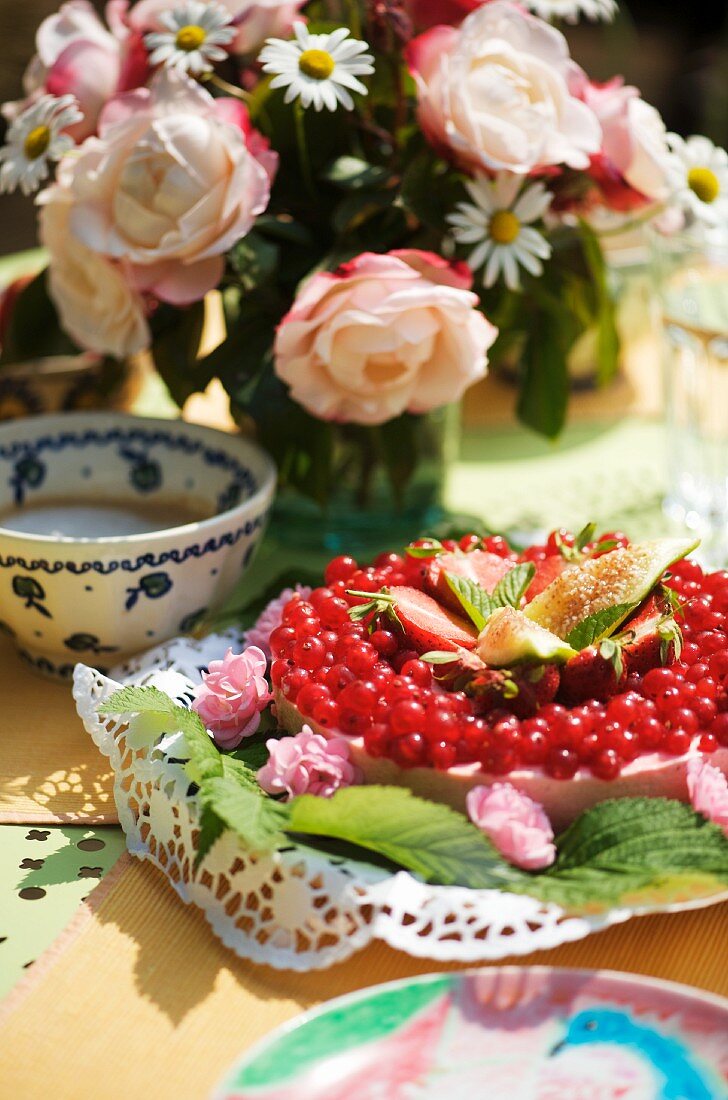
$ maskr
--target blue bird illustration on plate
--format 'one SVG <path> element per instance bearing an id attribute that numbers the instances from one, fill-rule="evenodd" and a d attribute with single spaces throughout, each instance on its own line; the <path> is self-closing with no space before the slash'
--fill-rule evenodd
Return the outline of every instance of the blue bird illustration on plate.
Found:
<path id="1" fill-rule="evenodd" d="M 657 1028 L 636 1022 L 628 1012 L 607 1008 L 596 1008 L 580 1012 L 568 1022 L 566 1036 L 551 1051 L 552 1056 L 571 1047 L 601 1044 L 608 1044 L 627 1049 L 646 1061 L 655 1074 L 659 1091 L 655 1091 L 655 1100 L 726 1100 L 726 1093 L 717 1091 L 709 1082 L 703 1069 L 698 1065 L 690 1052 L 678 1039 L 660 1032 Z"/>

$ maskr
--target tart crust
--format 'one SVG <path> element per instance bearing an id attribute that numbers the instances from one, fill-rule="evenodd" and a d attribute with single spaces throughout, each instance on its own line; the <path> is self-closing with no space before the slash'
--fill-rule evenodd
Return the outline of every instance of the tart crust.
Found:
<path id="1" fill-rule="evenodd" d="M 462 765 L 443 771 L 428 767 L 401 768 L 391 759 L 371 757 L 364 749 L 362 738 L 352 738 L 337 730 L 327 729 L 308 719 L 276 687 L 274 694 L 279 724 L 290 733 L 297 733 L 304 724 L 327 738 L 339 737 L 349 741 L 352 759 L 363 771 L 366 783 L 402 786 L 429 800 L 446 804 L 465 813 L 467 793 L 476 785 L 508 782 L 542 804 L 555 830 L 560 831 L 591 806 L 606 799 L 628 797 L 667 797 L 685 802 L 689 801 L 686 778 L 689 760 L 705 755 L 697 748 L 698 734 L 691 749 L 681 756 L 653 753 L 639 757 L 625 766 L 618 777 L 612 780 L 601 780 L 582 767 L 571 779 L 560 780 L 550 777 L 541 769 L 517 769 L 502 777 L 482 772 L 476 764 Z M 709 762 L 728 775 L 728 748 L 720 748 L 709 756 Z"/>

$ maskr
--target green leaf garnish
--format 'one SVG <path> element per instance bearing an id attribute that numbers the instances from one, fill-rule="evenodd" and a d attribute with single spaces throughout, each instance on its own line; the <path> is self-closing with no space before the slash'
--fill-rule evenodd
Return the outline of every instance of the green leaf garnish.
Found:
<path id="1" fill-rule="evenodd" d="M 483 629 L 487 620 L 493 612 L 499 606 L 489 594 L 479 585 L 474 581 L 445 572 L 445 578 L 450 588 L 458 598 L 464 610 L 479 631 Z"/>
<path id="2" fill-rule="evenodd" d="M 520 605 L 521 601 L 535 574 L 535 564 L 531 562 L 517 564 L 504 575 L 496 586 L 491 596 L 498 606 L 510 606 L 517 609 Z"/>
<path id="3" fill-rule="evenodd" d="M 622 650 L 622 642 L 616 639 L 611 638 L 607 638 L 602 640 L 599 647 L 599 653 L 601 657 L 610 662 L 614 670 L 615 676 L 618 683 L 621 679 L 624 671 L 624 664 Z"/>
<path id="4" fill-rule="evenodd" d="M 405 551 L 408 556 L 414 559 L 425 559 L 434 557 L 446 551 L 442 544 L 438 539 L 433 538 L 427 540 L 426 545 L 411 545 L 407 546 Z"/>
<path id="5" fill-rule="evenodd" d="M 582 552 L 590 541 L 591 542 L 596 531 L 596 523 L 592 522 L 588 522 L 576 536 L 575 542 L 575 546 L 578 551 Z"/>
<path id="6" fill-rule="evenodd" d="M 201 805 L 206 807 L 239 836 L 247 848 L 255 852 L 270 851 L 284 841 L 283 830 L 288 826 L 289 806 L 269 797 L 259 788 L 255 789 L 241 785 L 237 777 L 227 775 L 208 778 L 200 789 L 199 798 Z"/>
<path id="7" fill-rule="evenodd" d="M 569 632 L 565 640 L 575 649 L 579 650 L 589 647 L 597 640 L 609 633 L 610 629 L 619 624 L 634 607 L 633 603 L 610 606 L 589 616 L 588 616 Z"/>
<path id="8" fill-rule="evenodd" d="M 452 663 L 459 659 L 457 651 L 430 651 L 420 655 L 419 660 L 435 665 L 442 665 Z"/>
<path id="9" fill-rule="evenodd" d="M 376 593 L 356 590 L 348 590 L 346 594 L 365 599 L 366 602 L 349 608 L 348 614 L 352 620 L 356 622 L 374 615 L 387 614 L 398 622 L 395 599 L 385 587 Z"/>
<path id="10" fill-rule="evenodd" d="M 505 862 L 482 833 L 463 815 L 442 804 L 430 802 L 415 796 L 406 788 L 373 786 L 343 788 L 327 799 L 304 795 L 290 803 L 290 831 L 299 834 L 336 838 L 372 851 L 432 882 L 447 885 L 462 885 L 477 888 L 508 887 L 509 883 L 523 882 L 527 876 Z"/>
<path id="11" fill-rule="evenodd" d="M 682 652 L 683 644 L 683 635 L 680 627 L 672 616 L 668 616 L 657 625 L 657 632 L 660 639 L 660 660 L 663 665 L 668 663 L 671 648 L 673 649 L 675 662 L 679 660 Z"/>

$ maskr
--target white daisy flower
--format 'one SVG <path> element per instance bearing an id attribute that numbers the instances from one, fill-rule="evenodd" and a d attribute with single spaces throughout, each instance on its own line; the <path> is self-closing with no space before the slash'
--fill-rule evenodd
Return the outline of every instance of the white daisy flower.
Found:
<path id="1" fill-rule="evenodd" d="M 286 87 L 285 103 L 300 97 L 304 109 L 312 104 L 317 112 L 325 108 L 334 112 L 340 103 L 347 109 L 353 109 L 354 103 L 348 89 L 364 94 L 368 93 L 366 87 L 357 77 L 374 73 L 373 56 L 365 52 L 368 48 L 367 43 L 349 37 L 349 28 L 341 27 L 329 34 L 310 34 L 302 22 L 295 22 L 294 27 L 295 40 L 268 39 L 259 56 L 264 72 L 275 74 L 270 88 Z"/>
<path id="2" fill-rule="evenodd" d="M 668 180 L 674 191 L 673 200 L 700 221 L 710 226 L 728 226 L 728 153 L 703 136 L 692 136 L 685 140 L 676 134 L 668 134 L 667 139 L 672 155 L 668 167 Z"/>
<path id="3" fill-rule="evenodd" d="M 8 130 L 5 144 L 0 150 L 0 193 L 14 191 L 18 186 L 26 196 L 34 192 L 49 175 L 49 161 L 59 161 L 75 144 L 72 138 L 62 131 L 81 120 L 83 116 L 73 95 L 60 96 L 44 95 L 15 117 Z"/>
<path id="4" fill-rule="evenodd" d="M 593 21 L 612 21 L 618 9 L 617 0 L 523 0 L 524 7 L 546 21 L 562 20 L 574 24 L 578 22 L 581 16 Z"/>
<path id="5" fill-rule="evenodd" d="M 225 59 L 229 54 L 222 47 L 231 43 L 238 31 L 232 24 L 232 16 L 219 4 L 205 0 L 186 0 L 177 7 L 158 16 L 159 22 L 168 30 L 146 34 L 144 40 L 145 44 L 151 52 L 150 60 L 153 65 L 161 64 L 168 68 L 175 69 L 194 74 L 200 74 L 210 70 L 214 63 Z"/>
<path id="6" fill-rule="evenodd" d="M 483 282 L 486 287 L 492 286 L 502 273 L 509 290 L 520 289 L 519 267 L 523 267 L 534 276 L 540 275 L 543 269 L 542 261 L 551 255 L 551 246 L 540 232 L 529 225 L 544 216 L 552 197 L 540 181 L 522 189 L 522 178 L 509 173 L 499 173 L 493 180 L 481 175 L 465 185 L 474 203 L 461 202 L 447 220 L 454 226 L 453 237 L 458 243 L 477 245 L 467 259 L 472 271 L 484 267 Z"/>

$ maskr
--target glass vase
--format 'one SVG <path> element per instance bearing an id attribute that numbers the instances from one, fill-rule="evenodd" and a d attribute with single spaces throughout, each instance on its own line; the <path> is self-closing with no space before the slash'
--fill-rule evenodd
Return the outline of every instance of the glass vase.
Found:
<path id="1" fill-rule="evenodd" d="M 715 567 L 728 565 L 728 245 L 696 241 L 686 236 L 663 237 L 653 233 L 653 255 L 660 299 L 663 339 L 668 490 L 664 505 L 667 516 L 702 536 L 700 552 L 705 563 Z"/>
<path id="2" fill-rule="evenodd" d="M 406 415 L 398 419 L 394 433 L 390 424 L 385 438 L 380 428 L 348 424 L 334 425 L 328 497 L 324 505 L 290 487 L 280 488 L 273 510 L 272 532 L 282 542 L 309 550 L 324 550 L 330 554 L 353 553 L 399 547 L 426 532 L 446 516 L 443 499 L 447 471 L 457 454 L 460 422 L 460 405 L 453 405 L 422 415 Z M 396 441 L 401 431 L 401 447 Z"/>

